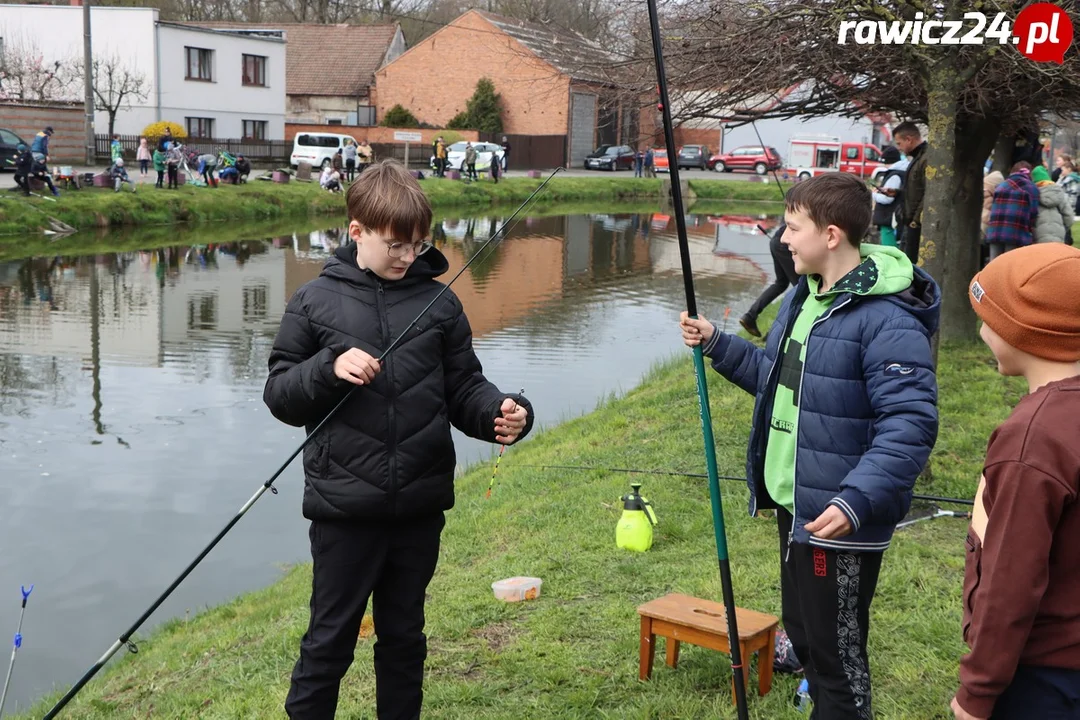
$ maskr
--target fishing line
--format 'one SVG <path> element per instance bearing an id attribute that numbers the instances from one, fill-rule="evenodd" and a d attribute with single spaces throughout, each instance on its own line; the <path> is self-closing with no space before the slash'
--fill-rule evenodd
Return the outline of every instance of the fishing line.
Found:
<path id="1" fill-rule="evenodd" d="M 259 488 L 237 513 L 127 631 L 122 634 L 105 653 L 53 707 L 42 720 L 51 720 L 66 706 L 120 648 L 126 646 L 133 653 L 138 653 L 138 647 L 129 639 L 238 522 L 268 489 L 275 495 L 279 491 L 272 485 L 276 480 L 322 429 L 353 396 L 359 386 L 354 385 L 306 437 L 277 470 Z M 411 330 L 443 296 L 455 281 L 459 278 L 490 244 L 506 234 L 509 223 L 514 220 L 562 168 L 555 168 L 551 174 L 522 202 L 510 217 L 439 291 L 376 360 L 381 365 Z"/>
<path id="2" fill-rule="evenodd" d="M 596 471 L 618 473 L 685 477 L 699 479 L 707 479 L 709 475 L 701 473 L 693 473 L 669 470 L 634 469 L 597 466 L 521 464 L 515 463 L 512 467 L 517 467 L 537 469 L 550 469 L 580 471 Z M 913 499 L 922 501 L 973 506 L 975 502 L 971 500 L 930 495 L 913 494 Z M 718 475 L 717 479 L 730 481 L 747 482 L 745 477 Z"/>

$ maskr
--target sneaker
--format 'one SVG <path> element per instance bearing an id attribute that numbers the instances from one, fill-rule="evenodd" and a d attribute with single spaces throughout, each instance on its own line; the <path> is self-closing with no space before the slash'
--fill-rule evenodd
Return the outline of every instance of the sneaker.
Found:
<path id="1" fill-rule="evenodd" d="M 754 337 L 761 338 L 761 333 L 756 323 L 756 319 L 745 313 L 739 320 L 740 325 L 751 335 Z"/>

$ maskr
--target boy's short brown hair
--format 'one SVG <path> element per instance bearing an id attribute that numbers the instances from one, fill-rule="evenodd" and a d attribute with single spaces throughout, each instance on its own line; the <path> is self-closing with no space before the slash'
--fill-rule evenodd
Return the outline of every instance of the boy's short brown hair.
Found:
<path id="1" fill-rule="evenodd" d="M 858 248 L 869 228 L 872 215 L 872 198 L 870 190 L 864 181 L 852 174 L 844 172 L 834 172 L 821 175 L 798 183 L 788 191 L 785 198 L 786 210 L 790 212 L 804 211 L 818 229 L 823 230 L 830 225 L 835 225 L 844 232 L 852 245 Z"/>
<path id="2" fill-rule="evenodd" d="M 347 193 L 347 209 L 350 221 L 356 221 L 367 229 L 377 231 L 389 231 L 395 240 L 411 243 L 427 237 L 431 231 L 432 213 L 430 204 L 418 182 L 399 161 L 388 159 L 370 164 L 350 186 Z"/>

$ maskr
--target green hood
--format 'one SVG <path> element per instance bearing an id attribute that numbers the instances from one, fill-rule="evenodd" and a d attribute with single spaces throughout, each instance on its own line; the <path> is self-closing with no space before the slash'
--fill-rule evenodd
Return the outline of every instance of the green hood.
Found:
<path id="1" fill-rule="evenodd" d="M 897 248 L 870 244 L 860 244 L 860 255 L 864 261 L 840 280 L 825 293 L 820 293 L 820 297 L 850 293 L 862 296 L 881 296 L 898 294 L 912 286 L 914 275 L 913 265 L 904 253 Z M 819 296 L 820 279 L 814 275 L 807 278 L 812 293 Z"/>

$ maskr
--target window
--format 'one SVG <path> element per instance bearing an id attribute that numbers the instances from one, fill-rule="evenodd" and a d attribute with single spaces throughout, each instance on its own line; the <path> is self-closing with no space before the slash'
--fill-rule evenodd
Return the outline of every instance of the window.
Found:
<path id="1" fill-rule="evenodd" d="M 186 129 L 189 137 L 198 138 L 213 138 L 214 119 L 210 118 L 186 117 Z"/>
<path id="2" fill-rule="evenodd" d="M 21 142 L 21 139 L 11 131 L 0 129 L 0 143 L 12 146 L 16 146 Z"/>
<path id="3" fill-rule="evenodd" d="M 186 80 L 208 81 L 212 81 L 212 70 L 213 50 L 191 47 L 185 47 L 186 63 Z"/>
<path id="4" fill-rule="evenodd" d="M 866 150 L 866 159 L 869 161 L 878 161 L 881 159 L 878 153 L 873 147 L 867 147 Z"/>
<path id="5" fill-rule="evenodd" d="M 335 148 L 339 147 L 340 142 L 338 136 L 328 135 L 316 135 L 302 134 L 297 137 L 297 144 L 301 146 Z"/>
<path id="6" fill-rule="evenodd" d="M 850 147 L 846 149 L 846 159 L 858 159 L 859 155 L 859 148 L 855 147 Z"/>
<path id="7" fill-rule="evenodd" d="M 263 140 L 267 140 L 267 121 L 257 120 L 243 120 L 243 139 Z"/>
<path id="8" fill-rule="evenodd" d="M 266 69 L 267 57 L 261 56 L 244 54 L 242 57 L 242 77 L 243 85 L 248 86 L 253 86 L 266 87 Z"/>
<path id="9" fill-rule="evenodd" d="M 327 125 L 334 125 L 339 126 L 343 125 L 343 120 L 339 119 L 327 119 Z"/>

